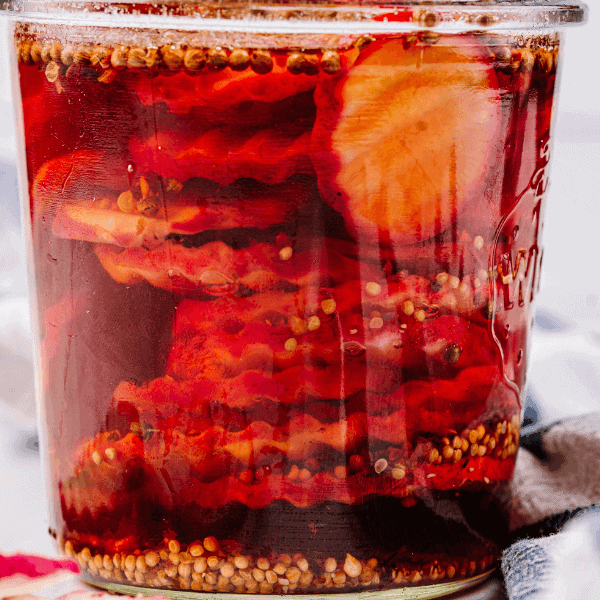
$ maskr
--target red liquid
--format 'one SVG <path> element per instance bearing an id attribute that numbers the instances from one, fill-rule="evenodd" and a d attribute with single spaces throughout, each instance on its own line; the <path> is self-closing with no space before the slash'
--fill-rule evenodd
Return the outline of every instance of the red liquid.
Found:
<path id="1" fill-rule="evenodd" d="M 165 49 L 150 71 L 130 57 L 105 58 L 97 48 L 47 64 L 53 37 L 20 43 L 20 67 L 45 384 L 44 399 L 54 489 L 54 523 L 64 551 L 77 556 L 89 579 L 208 591 L 323 592 L 428 584 L 485 573 L 492 568 L 504 535 L 500 504 L 513 470 L 518 439 L 531 301 L 537 288 L 556 57 L 538 38 L 523 50 L 500 38 L 442 37 L 435 45 L 409 36 L 376 40 L 365 49 L 290 58 L 293 51 L 264 53 L 273 66 L 195 70 L 189 49 L 184 68 Z"/>

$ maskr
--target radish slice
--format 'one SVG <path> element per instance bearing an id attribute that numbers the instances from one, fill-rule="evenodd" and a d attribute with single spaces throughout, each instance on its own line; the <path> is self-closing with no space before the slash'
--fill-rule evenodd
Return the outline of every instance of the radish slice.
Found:
<path id="1" fill-rule="evenodd" d="M 387 245 L 403 245 L 427 239 L 447 229 L 458 217 L 469 199 L 484 194 L 488 168 L 497 145 L 501 106 L 497 80 L 482 47 L 475 42 L 444 42 L 444 38 L 435 46 L 417 45 L 405 50 L 402 39 L 373 43 L 347 72 L 332 80 L 321 82 L 316 90 L 317 118 L 313 136 L 313 162 L 319 178 L 319 187 L 325 201 L 343 214 L 348 227 L 359 240 Z"/>

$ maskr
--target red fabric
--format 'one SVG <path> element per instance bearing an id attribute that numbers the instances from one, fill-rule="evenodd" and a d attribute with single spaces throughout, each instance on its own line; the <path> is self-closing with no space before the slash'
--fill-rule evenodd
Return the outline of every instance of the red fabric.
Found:
<path id="1" fill-rule="evenodd" d="M 76 574 L 79 573 L 79 568 L 76 562 L 70 560 L 48 559 L 32 555 L 18 555 L 6 556 L 0 555 L 0 579 L 18 574 L 33 578 L 42 577 L 54 573 L 59 570 L 69 570 Z"/>
<path id="2" fill-rule="evenodd" d="M 51 559 L 33 555 L 12 555 L 8 556 L 0 554 L 0 597 L 9 596 L 22 599 L 29 598 L 28 594 L 55 584 L 72 579 L 79 573 L 79 567 L 74 561 L 63 559 Z"/>
<path id="3" fill-rule="evenodd" d="M 76 562 L 66 559 L 51 559 L 33 555 L 12 555 L 8 556 L 0 554 L 0 598 L 10 596 L 11 600 L 49 600 L 41 596 L 31 596 L 31 592 L 39 591 L 43 594 L 46 587 L 69 579 L 80 572 Z M 102 591 L 81 589 L 63 595 L 57 600 L 117 600 L 131 598 L 128 596 L 115 596 Z M 146 600 L 168 600 L 163 596 L 158 594 Z M 81 581 L 82 589 L 86 585 Z"/>

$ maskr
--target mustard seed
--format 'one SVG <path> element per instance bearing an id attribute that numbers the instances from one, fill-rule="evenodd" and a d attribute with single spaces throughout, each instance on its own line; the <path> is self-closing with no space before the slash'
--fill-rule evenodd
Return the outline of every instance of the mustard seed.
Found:
<path id="1" fill-rule="evenodd" d="M 383 327 L 384 326 L 384 322 L 382 318 L 380 317 L 375 317 L 370 320 L 369 327 L 372 329 L 379 329 Z"/>
<path id="2" fill-rule="evenodd" d="M 330 50 L 323 52 L 320 62 L 320 66 L 321 70 L 327 74 L 332 75 L 338 72 L 341 68 L 341 60 L 340 56 L 338 52 Z"/>
<path id="3" fill-rule="evenodd" d="M 53 58 L 52 54 L 52 50 L 55 44 L 59 42 L 54 42 L 51 44 L 45 44 L 42 48 L 42 61 L 47 64 L 52 60 L 58 60 L 60 57 L 60 52 L 57 54 L 55 54 L 56 58 Z"/>
<path id="4" fill-rule="evenodd" d="M 277 581 L 278 577 L 274 570 L 268 569 L 265 573 L 266 584 L 267 583 L 273 586 Z M 265 583 L 264 581 L 261 583 Z"/>
<path id="5" fill-rule="evenodd" d="M 184 58 L 184 52 L 179 48 L 173 46 L 165 45 L 160 48 L 162 56 L 163 61 L 169 70 L 176 71 L 182 68 Z"/>
<path id="6" fill-rule="evenodd" d="M 448 460 L 452 458 L 454 453 L 454 449 L 449 445 L 445 445 L 442 451 L 442 454 L 443 458 Z"/>
<path id="7" fill-rule="evenodd" d="M 314 315 L 310 317 L 309 318 L 307 322 L 307 327 L 309 331 L 314 331 L 318 329 L 320 327 L 321 323 L 319 317 L 315 315 Z"/>
<path id="8" fill-rule="evenodd" d="M 257 567 L 265 571 L 269 569 L 270 569 L 270 564 L 269 560 L 263 557 L 261 557 L 257 559 L 256 564 Z"/>
<path id="9" fill-rule="evenodd" d="M 180 563 L 178 566 L 178 572 L 180 576 L 186 578 L 191 576 L 192 570 L 192 566 L 188 563 Z"/>
<path id="10" fill-rule="evenodd" d="M 329 557 L 325 560 L 324 565 L 324 569 L 326 573 L 332 573 L 336 571 L 337 567 L 337 562 L 334 557 Z"/>
<path id="11" fill-rule="evenodd" d="M 335 312 L 336 308 L 336 303 L 334 299 L 326 299 L 321 302 L 321 307 L 322 309 L 325 314 L 332 314 Z"/>
<path id="12" fill-rule="evenodd" d="M 156 552 L 152 551 L 150 551 L 145 554 L 145 562 L 148 567 L 152 568 L 158 565 L 159 561 L 159 556 Z"/>
<path id="13" fill-rule="evenodd" d="M 177 577 L 178 573 L 178 567 L 175 565 L 169 565 L 164 569 L 165 573 L 168 577 L 173 578 Z"/>
<path id="14" fill-rule="evenodd" d="M 219 545 L 215 537 L 211 536 L 204 538 L 203 544 L 204 548 L 209 552 L 214 552 L 218 551 L 219 547 Z"/>
<path id="15" fill-rule="evenodd" d="M 209 68 L 213 70 L 218 71 L 223 69 L 227 66 L 228 62 L 228 56 L 225 50 L 217 47 L 208 49 L 206 53 L 206 63 Z"/>
<path id="16" fill-rule="evenodd" d="M 216 573 L 212 572 L 207 572 L 204 577 L 204 581 L 210 585 L 216 585 L 217 581 L 217 577 Z"/>
<path id="17" fill-rule="evenodd" d="M 136 557 L 135 569 L 143 573 L 147 572 L 147 566 L 145 558 L 143 555 Z"/>
<path id="18" fill-rule="evenodd" d="M 243 71 L 250 66 L 250 54 L 246 49 L 233 49 L 229 57 L 228 62 L 231 69 L 235 71 Z"/>
<path id="19" fill-rule="evenodd" d="M 376 296 L 380 294 L 382 290 L 381 285 L 375 282 L 368 282 L 365 287 L 365 290 L 369 296 Z"/>
<path id="20" fill-rule="evenodd" d="M 296 563 L 298 567 L 302 573 L 306 573 L 309 569 L 309 564 L 307 559 L 303 557 L 297 559 Z"/>
<path id="21" fill-rule="evenodd" d="M 337 585 L 340 585 L 346 582 L 346 573 L 343 571 L 336 571 L 332 576 L 333 583 Z"/>
<path id="22" fill-rule="evenodd" d="M 343 568 L 344 572 L 350 577 L 357 577 L 361 574 L 362 570 L 362 565 L 360 561 L 351 555 L 347 553 Z"/>
<path id="23" fill-rule="evenodd" d="M 192 72 L 196 72 L 200 71 L 205 67 L 206 63 L 206 56 L 203 50 L 195 48 L 191 48 L 186 51 L 184 56 L 183 65 L 185 69 Z"/>
<path id="24" fill-rule="evenodd" d="M 268 581 L 263 581 L 263 582 L 259 584 L 259 592 L 262 594 L 271 594 L 273 591 L 273 585 L 277 582 L 276 578 L 271 585 Z"/>
<path id="25" fill-rule="evenodd" d="M 253 71 L 259 74 L 266 74 L 272 71 L 274 63 L 270 52 L 265 50 L 256 50 L 251 53 L 250 59 L 250 65 Z"/>
<path id="26" fill-rule="evenodd" d="M 298 317 L 292 317 L 290 320 L 290 325 L 292 332 L 296 335 L 303 335 L 306 331 L 306 324 L 303 320 Z"/>
<path id="27" fill-rule="evenodd" d="M 204 573 L 207 569 L 207 559 L 203 557 L 201 557 L 196 560 L 195 560 L 193 568 L 195 573 L 200 574 Z"/>
<path id="28" fill-rule="evenodd" d="M 286 350 L 290 352 L 293 351 L 297 348 L 298 344 L 297 340 L 294 338 L 288 338 L 284 344 L 285 351 Z"/>
<path id="29" fill-rule="evenodd" d="M 316 55 L 299 52 L 292 52 L 288 57 L 287 64 L 287 68 L 290 73 L 297 75 L 301 74 L 316 75 L 319 69 L 319 59 Z"/>
<path id="30" fill-rule="evenodd" d="M 288 260 L 292 257 L 293 253 L 293 249 L 290 245 L 280 249 L 279 254 L 280 259 L 284 261 Z"/>
<path id="31" fill-rule="evenodd" d="M 337 465 L 334 469 L 334 476 L 338 479 L 345 479 L 347 476 L 347 469 L 345 466 L 341 465 Z"/>
<path id="32" fill-rule="evenodd" d="M 124 69 L 127 67 L 129 48 L 123 45 L 119 45 L 115 47 L 111 55 L 110 64 L 116 69 Z"/>
<path id="33" fill-rule="evenodd" d="M 388 466 L 388 462 L 385 458 L 381 458 L 376 461 L 374 465 L 374 469 L 377 474 L 381 474 Z"/>

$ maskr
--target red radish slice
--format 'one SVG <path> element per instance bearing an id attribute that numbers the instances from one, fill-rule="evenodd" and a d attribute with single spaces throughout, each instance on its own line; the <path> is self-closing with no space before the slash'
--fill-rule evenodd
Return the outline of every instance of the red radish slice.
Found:
<path id="1" fill-rule="evenodd" d="M 229 279 L 232 287 L 226 292 L 233 293 L 241 286 L 247 290 L 262 292 L 299 286 L 339 284 L 352 277 L 358 277 L 358 262 L 323 246 L 313 250 L 295 253 L 289 258 L 281 256 L 281 251 L 275 244 L 257 243 L 241 249 L 235 249 L 220 241 L 214 241 L 193 249 L 170 242 L 150 251 L 138 246 L 124 250 L 107 244 L 96 244 L 95 252 L 105 269 L 117 282 L 129 285 L 146 280 L 153 286 L 180 293 L 222 295 L 218 290 L 212 291 L 207 283 L 207 273 L 214 273 L 211 279 L 215 282 L 214 277 Z M 367 265 L 364 270 L 367 275 L 377 273 L 376 269 Z"/>
<path id="2" fill-rule="evenodd" d="M 211 458 L 217 462 L 215 457 L 195 454 L 194 470 L 187 467 L 182 470 L 181 463 L 168 462 L 168 467 L 164 467 L 164 456 L 158 469 L 147 468 L 152 477 L 146 474 L 147 489 L 159 491 L 166 498 L 175 498 L 180 506 L 196 505 L 206 508 L 220 509 L 232 502 L 239 502 L 252 509 L 264 508 L 275 501 L 282 500 L 301 508 L 316 506 L 321 503 L 335 501 L 347 504 L 358 504 L 373 495 L 403 498 L 407 496 L 429 496 L 432 489 L 441 490 L 478 489 L 487 481 L 486 486 L 508 480 L 513 476 L 514 459 L 500 460 L 488 457 L 470 459 L 468 471 L 461 462 L 433 466 L 423 464 L 413 471 L 413 483 L 395 479 L 391 476 L 376 477 L 359 474 L 343 479 L 336 478 L 332 472 L 320 472 L 306 481 L 292 480 L 284 474 L 273 474 L 252 485 L 247 485 L 234 476 L 206 477 L 206 464 Z M 122 493 L 128 480 L 125 468 L 115 472 L 114 467 L 104 462 L 100 467 L 89 462 L 85 469 L 65 482 L 62 492 L 62 501 L 69 511 L 98 515 L 109 506 L 115 506 L 115 515 L 125 511 L 139 495 L 139 491 Z M 175 494 L 166 484 L 161 472 L 168 470 L 171 484 L 175 487 Z M 151 463 L 159 465 L 158 459 Z M 428 477 L 433 472 L 436 476 Z"/>
<path id="3" fill-rule="evenodd" d="M 123 247 L 151 246 L 162 243 L 169 234 L 192 235 L 206 230 L 229 229 L 241 227 L 267 228 L 285 221 L 303 203 L 313 196 L 311 187 L 298 181 L 282 184 L 253 197 L 249 195 L 227 204 L 225 198 L 197 196 L 197 205 L 175 204 L 167 206 L 167 216 L 148 217 L 140 214 L 127 214 L 116 208 L 102 208 L 95 203 L 87 201 L 59 205 L 53 223 L 53 232 L 56 237 L 112 244 Z"/>
<path id="4" fill-rule="evenodd" d="M 230 229 L 239 227 L 264 229 L 286 221 L 303 205 L 315 199 L 317 195 L 313 178 L 300 176 L 272 185 L 242 179 L 227 186 L 197 178 L 189 182 L 178 192 L 165 191 L 168 182 L 151 172 L 143 170 L 124 158 L 98 152 L 83 150 L 46 162 L 37 174 L 32 189 L 34 215 L 38 218 L 54 213 L 53 232 L 57 237 L 112 244 L 124 247 L 155 245 L 171 234 L 189 235 L 212 229 Z M 151 180 L 151 189 L 155 196 L 157 213 L 150 216 L 136 211 L 124 212 L 119 208 L 118 201 L 120 194 L 136 186 L 144 175 Z M 284 167 L 279 176 L 287 175 Z"/>
<path id="5" fill-rule="evenodd" d="M 236 500 L 252 508 L 263 507 L 276 500 L 286 500 L 298 506 L 306 507 L 333 500 L 350 504 L 357 503 L 371 494 L 400 497 L 425 494 L 432 489 L 444 490 L 478 488 L 477 482 L 489 484 L 509 479 L 514 468 L 514 457 L 501 460 L 488 456 L 437 465 L 424 461 L 411 468 L 411 478 L 394 479 L 389 469 L 378 478 L 363 472 L 338 480 L 331 471 L 319 472 L 305 482 L 293 480 L 282 473 L 273 473 L 250 485 L 229 474 L 234 464 L 254 466 L 270 453 L 288 456 L 292 460 L 304 460 L 312 454 L 306 450 L 319 448 L 321 443 L 344 452 L 364 441 L 364 432 L 359 424 L 364 414 L 324 426 L 310 417 L 294 421 L 292 437 L 277 438 L 275 429 L 263 423 L 256 423 L 243 432 L 229 432 L 219 427 L 212 427 L 198 435 L 186 436 L 176 432 L 169 439 L 169 453 L 165 459 L 163 433 L 154 436 L 145 442 L 131 433 L 116 442 L 106 434 L 100 434 L 91 440 L 86 440 L 74 451 L 72 462 L 79 468 L 78 474 L 70 477 L 66 473 L 64 486 L 65 504 L 79 511 L 86 510 L 95 513 L 100 507 L 113 506 L 118 495 L 131 488 L 126 483 L 130 476 L 127 469 L 128 462 L 137 457 L 144 469 L 147 489 L 168 502 L 192 503 L 200 506 L 218 508 Z M 396 413 L 385 418 L 370 417 L 374 427 L 384 432 L 389 443 L 400 445 L 405 439 L 401 413 Z M 99 465 L 92 460 L 95 453 L 102 455 L 108 446 L 115 450 L 116 457 Z M 165 482 L 164 472 L 169 474 L 169 488 Z"/>
<path id="6" fill-rule="evenodd" d="M 351 69 L 338 78 L 321 82 L 316 90 L 317 118 L 313 136 L 313 162 L 319 178 L 319 188 L 326 202 L 343 214 L 348 227 L 358 239 L 386 245 L 402 245 L 425 240 L 447 229 L 457 219 L 467 200 L 484 194 L 488 166 L 497 145 L 500 120 L 500 95 L 496 78 L 482 47 L 472 39 L 448 42 L 443 37 L 436 46 L 417 45 L 405 50 L 402 40 L 373 42 Z"/>
<path id="7" fill-rule="evenodd" d="M 99 207 L 100 201 L 111 195 L 117 197 L 119 193 L 128 189 L 131 185 L 127 161 L 121 157 L 108 155 L 102 152 L 87 150 L 79 150 L 70 154 L 47 161 L 38 171 L 33 182 L 32 193 L 33 214 L 38 217 L 42 217 L 64 203 L 72 203 L 85 200 Z"/>
<path id="8" fill-rule="evenodd" d="M 481 417 L 484 404 L 487 411 L 508 414 L 519 410 L 515 394 L 504 385 L 501 372 L 495 367 L 482 366 L 468 368 L 462 371 L 452 380 L 409 380 L 389 394 L 360 393 L 340 403 L 328 398 L 323 389 L 319 399 L 313 396 L 295 394 L 293 376 L 311 371 L 296 368 L 272 376 L 267 373 L 254 370 L 226 379 L 207 373 L 192 379 L 175 379 L 171 375 L 150 381 L 139 387 L 130 382 L 121 382 L 112 395 L 110 414 L 112 420 L 128 428 L 133 421 L 143 420 L 162 430 L 177 430 L 184 434 L 190 431 L 200 432 L 214 425 L 225 426 L 221 421 L 221 415 L 226 413 L 230 429 L 244 429 L 250 422 L 263 421 L 271 425 L 285 427 L 295 415 L 294 411 L 301 410 L 324 423 L 336 421 L 345 416 L 360 413 L 377 416 L 387 416 L 398 411 L 405 411 L 404 420 L 412 437 L 425 432 L 443 436 L 451 429 L 468 426 Z M 324 381 L 324 387 L 331 388 L 326 368 L 311 374 L 313 380 L 320 379 Z M 444 418 L 431 420 L 433 413 L 437 413 Z"/>
<path id="9" fill-rule="evenodd" d="M 280 184 L 296 173 L 314 174 L 309 154 L 311 123 L 296 122 L 275 128 L 253 129 L 244 129 L 237 126 L 214 128 L 199 135 L 177 129 L 160 131 L 148 139 L 132 139 L 129 144 L 133 159 L 141 170 L 157 173 L 166 178 L 173 177 L 182 182 L 194 177 L 202 177 L 223 185 L 228 185 L 241 178 L 252 178 L 263 183 Z"/>

